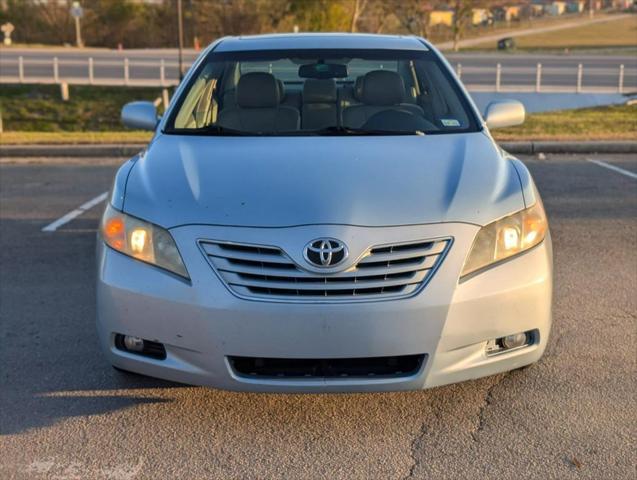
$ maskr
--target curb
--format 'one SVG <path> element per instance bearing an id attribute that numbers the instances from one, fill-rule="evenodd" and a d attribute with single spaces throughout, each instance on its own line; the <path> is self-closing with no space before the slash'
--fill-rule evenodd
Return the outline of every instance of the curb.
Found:
<path id="1" fill-rule="evenodd" d="M 0 158 L 9 157 L 132 157 L 145 148 L 146 144 L 69 144 L 67 145 L 0 145 Z"/>
<path id="2" fill-rule="evenodd" d="M 504 150 L 514 154 L 535 154 L 542 153 L 565 154 L 582 154 L 605 153 L 622 154 L 637 153 L 637 141 L 608 141 L 576 142 L 540 141 L 521 142 L 501 142 L 500 145 Z"/>
<path id="3" fill-rule="evenodd" d="M 0 145 L 0 158 L 13 157 L 132 157 L 144 149 L 145 144 L 127 144 L 115 145 L 102 144 L 98 145 Z M 637 141 L 603 141 L 587 142 L 524 141 L 520 142 L 503 142 L 499 145 L 510 154 L 535 154 L 542 153 L 565 154 L 591 154 L 595 153 L 624 154 L 637 153 Z"/>

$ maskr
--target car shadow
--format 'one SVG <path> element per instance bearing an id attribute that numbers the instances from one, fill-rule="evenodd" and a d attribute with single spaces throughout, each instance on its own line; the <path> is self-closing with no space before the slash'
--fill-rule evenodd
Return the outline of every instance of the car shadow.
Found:
<path id="1" fill-rule="evenodd" d="M 0 262 L 2 266 L 0 276 L 0 434 L 14 434 L 51 425 L 66 418 L 98 415 L 142 405 L 171 402 L 170 398 L 154 393 L 167 389 L 183 388 L 184 385 L 121 372 L 112 368 L 100 350 L 95 323 L 95 248 L 97 219 L 93 218 L 77 219 L 58 231 L 51 233 L 40 232 L 46 221 L 38 222 L 28 219 L 4 219 L 0 220 Z"/>
<path id="2" fill-rule="evenodd" d="M 3 411 L 7 413 L 2 415 L 0 435 L 18 434 L 33 429 L 37 429 L 51 425 L 61 420 L 76 417 L 86 417 L 108 413 L 146 404 L 168 403 L 170 400 L 129 395 L 121 396 L 117 395 L 97 394 L 89 396 L 66 394 L 58 396 L 42 395 L 37 394 L 30 397 L 14 399 L 20 403 L 19 414 L 17 409 L 12 408 L 12 401 L 3 400 Z"/>

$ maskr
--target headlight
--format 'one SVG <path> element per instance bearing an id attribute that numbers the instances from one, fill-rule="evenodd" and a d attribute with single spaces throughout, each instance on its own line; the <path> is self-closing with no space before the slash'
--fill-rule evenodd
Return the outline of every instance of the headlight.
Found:
<path id="1" fill-rule="evenodd" d="M 483 227 L 476 236 L 470 252 L 465 262 L 461 276 L 475 272 L 492 264 L 513 256 L 531 248 L 538 244 L 544 239 L 548 226 L 542 203 L 539 199 L 533 206 L 503 218 Z"/>
<path id="2" fill-rule="evenodd" d="M 101 234 L 105 243 L 115 250 L 142 261 L 160 267 L 183 277 L 189 278 L 188 274 L 174 240 L 168 231 L 162 228 L 118 211 L 108 205 L 103 216 L 101 226 Z"/>

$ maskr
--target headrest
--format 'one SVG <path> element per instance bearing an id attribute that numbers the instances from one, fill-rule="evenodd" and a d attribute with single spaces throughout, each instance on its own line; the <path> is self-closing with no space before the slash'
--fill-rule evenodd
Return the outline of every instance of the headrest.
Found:
<path id="1" fill-rule="evenodd" d="M 354 87 L 354 98 L 359 101 L 362 101 L 362 88 L 364 77 L 365 76 L 360 76 L 356 78 L 356 79 Z"/>
<path id="2" fill-rule="evenodd" d="M 404 83 L 401 77 L 398 73 L 386 70 L 376 70 L 367 73 L 363 78 L 362 82 L 360 99 L 363 103 L 371 105 L 395 105 L 403 102 L 405 97 L 405 90 Z"/>
<path id="3" fill-rule="evenodd" d="M 303 88 L 303 103 L 335 103 L 337 100 L 337 93 L 336 84 L 333 79 L 306 79 Z"/>
<path id="4" fill-rule="evenodd" d="M 251 108 L 274 107 L 278 106 L 280 101 L 280 92 L 278 83 L 276 79 L 272 74 L 263 72 L 253 72 L 244 74 L 240 78 L 237 87 L 237 106 L 245 108 Z"/>
<path id="5" fill-rule="evenodd" d="M 279 79 L 277 79 L 277 83 L 279 91 L 279 100 L 281 103 L 285 99 L 286 95 L 284 83 Z"/>

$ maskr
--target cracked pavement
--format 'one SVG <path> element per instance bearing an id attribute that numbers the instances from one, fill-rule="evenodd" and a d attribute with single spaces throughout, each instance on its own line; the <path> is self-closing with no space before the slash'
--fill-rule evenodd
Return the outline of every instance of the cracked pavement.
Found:
<path id="1" fill-rule="evenodd" d="M 45 478 L 138 479 L 151 478 L 291 478 L 298 479 L 435 478 L 635 478 L 637 411 L 635 406 L 637 350 L 637 180 L 586 162 L 592 157 L 637 173 L 637 159 L 629 156 L 550 156 L 544 161 L 524 157 L 536 179 L 551 221 L 555 260 L 554 328 L 545 357 L 530 368 L 422 392 L 321 395 L 243 394 L 180 385 L 118 373 L 109 367 L 98 349 L 94 324 L 94 246 L 99 207 L 90 210 L 51 235 L 39 231 L 49 222 L 109 188 L 116 160 L 0 162 L 0 478 Z"/>

